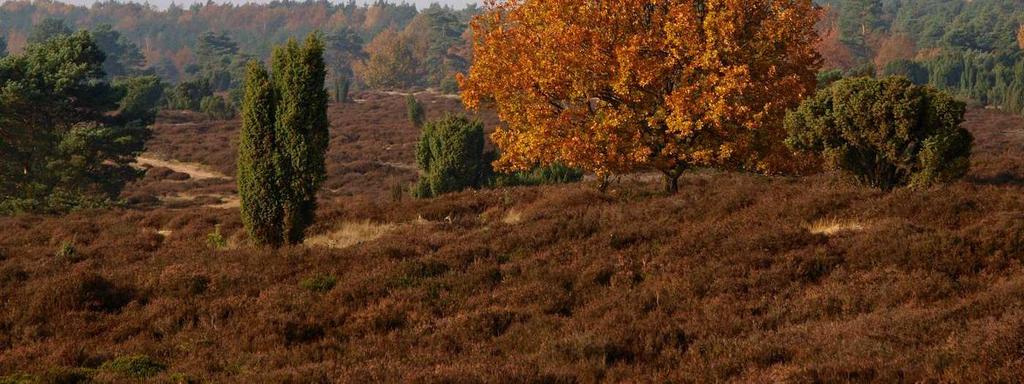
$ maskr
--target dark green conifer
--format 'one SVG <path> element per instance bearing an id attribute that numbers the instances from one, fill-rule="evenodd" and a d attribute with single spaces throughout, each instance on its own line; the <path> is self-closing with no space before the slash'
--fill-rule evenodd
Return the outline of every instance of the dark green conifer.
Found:
<path id="1" fill-rule="evenodd" d="M 283 46 L 275 48 L 272 59 L 272 76 L 268 76 L 262 65 L 251 63 L 246 81 L 246 93 L 243 102 L 243 126 L 239 157 L 239 191 L 242 196 L 242 218 L 256 243 L 273 245 L 302 243 L 307 228 L 313 223 L 316 207 L 316 195 L 326 177 L 325 157 L 329 139 L 327 112 L 328 94 L 324 87 L 326 72 L 323 57 L 323 44 L 318 36 L 311 35 L 301 47 L 293 39 Z"/>
<path id="2" fill-rule="evenodd" d="M 484 155 L 484 131 L 482 122 L 471 120 L 463 116 L 447 115 L 440 119 L 425 123 L 417 149 L 417 163 L 422 172 L 418 183 L 412 192 L 418 197 L 430 197 L 471 188 L 478 188 L 482 186 L 485 173 L 489 170 Z"/>
<path id="3" fill-rule="evenodd" d="M 275 104 L 274 92 L 269 75 L 261 63 L 254 61 L 249 63 L 246 75 L 242 108 L 242 123 L 239 144 L 237 182 L 241 203 L 242 220 L 255 244 L 277 246 L 283 243 L 282 223 L 283 213 L 281 204 L 282 198 L 279 188 L 277 145 L 274 132 Z"/>
<path id="4" fill-rule="evenodd" d="M 329 140 L 327 112 L 328 94 L 324 88 L 326 70 L 323 58 L 323 43 L 317 35 L 310 35 L 302 46 L 292 40 L 275 50 L 273 56 L 273 81 L 278 94 L 276 110 L 275 132 L 282 161 L 279 171 L 283 187 L 284 205 L 284 219 L 283 226 L 286 242 L 293 244 L 299 243 L 304 239 L 305 230 L 312 224 L 316 208 L 316 195 L 326 176 L 325 155 Z"/>
<path id="5" fill-rule="evenodd" d="M 423 105 L 414 97 L 416 96 L 410 94 L 406 97 L 407 117 L 415 128 L 420 129 L 423 127 L 425 120 L 425 111 Z"/>

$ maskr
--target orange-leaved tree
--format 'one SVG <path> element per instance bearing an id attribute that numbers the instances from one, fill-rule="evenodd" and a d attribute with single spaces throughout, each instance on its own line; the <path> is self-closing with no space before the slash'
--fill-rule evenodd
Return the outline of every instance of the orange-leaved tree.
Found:
<path id="1" fill-rule="evenodd" d="M 540 164 L 559 162 L 596 173 L 600 177 L 651 166 L 665 173 L 667 191 L 676 191 L 680 174 L 693 166 L 733 166 L 765 172 L 779 171 L 789 154 L 781 144 L 785 134 L 780 124 L 785 112 L 814 90 L 820 59 L 814 48 L 817 38 L 814 28 L 819 12 L 811 0 L 627 0 L 605 1 L 573 0 L 488 0 L 488 11 L 473 20 L 474 62 L 468 74 L 460 78 L 464 102 L 471 110 L 492 104 L 505 124 L 491 136 L 503 155 L 496 165 L 505 170 L 525 169 Z"/>

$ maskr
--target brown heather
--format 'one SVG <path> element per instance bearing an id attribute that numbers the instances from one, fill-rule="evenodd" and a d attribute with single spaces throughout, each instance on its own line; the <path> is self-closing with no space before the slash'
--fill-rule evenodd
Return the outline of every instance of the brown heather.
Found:
<path id="1" fill-rule="evenodd" d="M 222 181 L 142 180 L 131 193 L 146 206 L 52 217 L 25 216 L 0 219 L 0 375 L 24 374 L 44 376 L 77 368 L 96 368 L 95 380 L 127 380 L 100 367 L 118 357 L 143 355 L 167 367 L 151 380 L 169 383 L 183 378 L 203 382 L 712 382 L 1015 382 L 1024 376 L 1024 119 L 990 111 L 971 111 L 968 125 L 978 140 L 972 173 L 958 184 L 884 194 L 826 175 L 804 178 L 775 178 L 704 171 L 683 176 L 678 195 L 663 195 L 657 182 L 622 182 L 602 194 L 588 184 L 463 192 L 431 200 L 392 199 L 392 184 L 415 180 L 415 172 L 380 163 L 412 163 L 415 130 L 405 125 L 402 97 L 373 95 L 366 103 L 332 108 L 333 142 L 329 160 L 329 189 L 310 237 L 347 233 L 342 247 L 311 245 L 272 250 L 247 248 L 237 209 L 215 209 L 191 201 L 184 210 L 155 202 L 153 193 L 230 194 Z M 172 126 L 167 121 L 154 140 L 153 151 L 182 161 L 204 163 L 231 175 L 233 122 Z M 207 246 L 205 237 L 217 226 L 230 245 L 219 251 Z M 75 259 L 54 256 L 70 240 Z M 442 112 L 430 102 L 425 103 L 430 114 Z M 345 230 L 362 224 L 375 230 Z"/>

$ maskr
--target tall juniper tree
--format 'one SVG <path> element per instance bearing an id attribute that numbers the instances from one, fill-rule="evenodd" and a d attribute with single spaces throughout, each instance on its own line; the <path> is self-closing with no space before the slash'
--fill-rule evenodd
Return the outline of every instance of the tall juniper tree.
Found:
<path id="1" fill-rule="evenodd" d="M 268 78 L 258 65 L 250 68 L 243 105 L 243 119 L 245 123 L 239 157 L 239 189 L 243 196 L 243 217 L 252 236 L 258 243 L 274 245 L 283 243 L 296 244 L 302 242 L 307 228 L 312 224 L 317 205 L 316 195 L 326 177 L 325 156 L 329 140 L 327 114 L 328 94 L 324 87 L 326 71 L 323 55 L 323 43 L 317 35 L 310 35 L 302 46 L 293 40 L 275 49 L 272 58 L 272 74 Z"/>
<path id="2" fill-rule="evenodd" d="M 282 160 L 281 168 L 285 199 L 284 212 L 284 230 L 286 240 L 291 244 L 302 242 L 306 228 L 312 224 L 316 207 L 316 194 L 326 177 L 325 156 L 329 138 L 328 131 L 329 124 L 326 115 L 328 95 L 324 87 L 326 72 L 323 56 L 323 43 L 317 35 L 310 35 L 302 46 L 293 40 L 274 50 L 273 58 L 273 77 L 278 94 L 276 110 L 275 132 Z"/>
<path id="3" fill-rule="evenodd" d="M 240 134 L 238 165 L 238 188 L 241 201 L 241 211 L 242 219 L 254 242 L 261 245 L 279 246 L 283 242 L 281 195 L 277 185 L 278 158 L 274 130 L 275 105 L 274 92 L 269 75 L 262 63 L 254 61 L 248 65 L 244 89 L 244 97 L 242 105 L 242 126 Z"/>

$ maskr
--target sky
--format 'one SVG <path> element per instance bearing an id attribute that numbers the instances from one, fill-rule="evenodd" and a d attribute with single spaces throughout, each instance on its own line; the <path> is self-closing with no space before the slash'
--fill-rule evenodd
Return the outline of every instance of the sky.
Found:
<path id="1" fill-rule="evenodd" d="M 482 5 L 483 0 L 390 0 L 396 3 L 404 2 L 409 3 L 415 3 L 420 10 L 435 2 L 444 5 L 449 5 L 455 8 L 461 8 L 468 4 L 475 3 Z M 207 0 L 132 0 L 130 1 L 142 3 L 148 2 L 161 8 L 168 6 L 172 1 L 179 5 L 186 6 L 193 3 L 205 3 Z M 213 0 L 218 3 L 229 2 L 240 4 L 248 2 L 263 3 L 271 0 L 256 0 L 252 1 L 244 0 Z M 58 0 L 64 2 L 81 5 L 90 5 L 95 1 L 91 0 Z M 372 3 L 374 0 L 356 0 L 357 4 Z M 333 2 L 346 2 L 349 0 L 330 0 Z M 128 0 L 121 0 L 126 2 Z"/>

